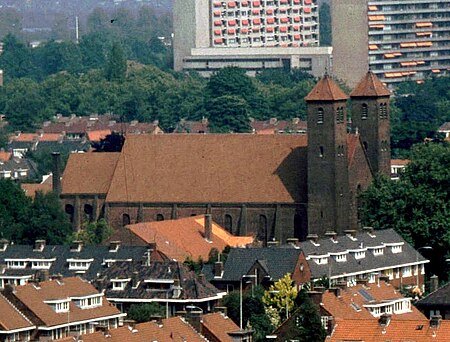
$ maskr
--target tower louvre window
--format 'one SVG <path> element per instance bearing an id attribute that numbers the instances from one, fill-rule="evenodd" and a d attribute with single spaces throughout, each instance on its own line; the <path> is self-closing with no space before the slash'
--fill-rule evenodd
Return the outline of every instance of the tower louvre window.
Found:
<path id="1" fill-rule="evenodd" d="M 368 117 L 368 108 L 367 104 L 362 104 L 361 113 L 361 118 L 362 120 L 366 120 Z"/>
<path id="2" fill-rule="evenodd" d="M 324 112 L 323 108 L 319 108 L 317 114 L 317 123 L 319 124 L 323 124 L 324 120 Z"/>
<path id="3" fill-rule="evenodd" d="M 381 103 L 379 107 L 379 118 L 382 119 L 387 119 L 388 116 L 387 111 L 387 104 L 385 103 Z"/>
<path id="4" fill-rule="evenodd" d="M 344 108 L 342 107 L 338 107 L 336 111 L 336 122 L 339 123 L 343 123 L 344 121 Z"/>

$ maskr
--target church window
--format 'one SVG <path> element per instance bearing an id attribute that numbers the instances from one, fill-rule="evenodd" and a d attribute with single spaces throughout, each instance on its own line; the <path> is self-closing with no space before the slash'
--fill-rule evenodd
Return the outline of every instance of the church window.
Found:
<path id="1" fill-rule="evenodd" d="M 128 214 L 123 214 L 122 217 L 122 225 L 125 226 L 130 224 L 131 222 L 130 215 Z"/>
<path id="2" fill-rule="evenodd" d="M 84 207 L 84 211 L 86 219 L 86 221 L 91 222 L 93 221 L 93 207 L 91 205 L 87 204 L 85 204 Z"/>
<path id="3" fill-rule="evenodd" d="M 324 112 L 323 108 L 319 107 L 321 108 L 318 108 L 317 117 L 317 124 L 323 124 L 324 120 Z"/>
<path id="4" fill-rule="evenodd" d="M 224 227 L 228 232 L 232 233 L 233 224 L 232 220 L 232 216 L 228 214 L 226 214 L 224 218 Z"/>
<path id="5" fill-rule="evenodd" d="M 387 119 L 388 115 L 387 112 L 387 104 L 385 103 L 381 103 L 379 107 L 379 115 L 380 119 Z"/>
<path id="6" fill-rule="evenodd" d="M 157 214 L 156 217 L 156 221 L 164 221 L 164 215 L 162 214 Z"/>
<path id="7" fill-rule="evenodd" d="M 361 118 L 362 120 L 366 120 L 368 117 L 368 105 L 364 103 L 363 105 L 362 103 L 361 114 Z"/>
<path id="8" fill-rule="evenodd" d="M 322 146 L 319 147 L 320 154 L 319 155 L 321 158 L 324 157 L 324 147 Z"/>
<path id="9" fill-rule="evenodd" d="M 72 205 L 68 204 L 65 207 L 65 212 L 69 217 L 70 222 L 73 222 L 74 218 L 74 207 Z"/>
<path id="10" fill-rule="evenodd" d="M 264 245 L 268 244 L 267 243 L 268 237 L 267 217 L 264 215 L 260 215 L 259 218 L 259 223 L 257 237 L 258 240 L 264 242 Z"/>
<path id="11" fill-rule="evenodd" d="M 343 123 L 344 121 L 344 108 L 342 107 L 338 107 L 336 111 L 336 122 L 339 123 Z"/>

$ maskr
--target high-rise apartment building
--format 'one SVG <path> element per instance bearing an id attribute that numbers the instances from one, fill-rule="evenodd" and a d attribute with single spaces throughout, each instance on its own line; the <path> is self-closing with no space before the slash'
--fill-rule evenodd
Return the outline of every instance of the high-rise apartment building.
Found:
<path id="1" fill-rule="evenodd" d="M 340 78 L 347 82 L 350 87 L 354 86 L 358 80 L 356 75 L 360 75 L 370 67 L 380 80 L 391 87 L 399 82 L 409 80 L 421 82 L 430 75 L 448 74 L 450 66 L 450 0 L 341 0 L 332 2 L 333 58 L 333 71 Z"/>
<path id="2" fill-rule="evenodd" d="M 231 65 L 238 66 L 246 69 L 250 72 L 266 68 L 298 68 L 308 71 L 317 76 L 322 76 L 326 68 L 330 68 L 331 58 L 331 47 L 319 47 L 319 27 L 318 8 L 316 0 L 264 0 L 254 1 L 238 0 L 234 1 L 198 0 L 176 0 L 174 6 L 174 64 L 175 70 L 196 70 L 205 75 L 223 67 Z"/>

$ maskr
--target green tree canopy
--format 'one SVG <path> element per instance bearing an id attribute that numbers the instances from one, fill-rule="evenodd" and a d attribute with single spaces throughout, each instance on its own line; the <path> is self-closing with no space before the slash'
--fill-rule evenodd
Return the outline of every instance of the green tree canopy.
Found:
<path id="1" fill-rule="evenodd" d="M 210 125 L 210 131 L 218 133 L 228 133 L 232 132 L 237 133 L 251 132 L 250 121 L 250 109 L 246 101 L 241 97 L 234 95 L 224 95 L 219 97 L 211 99 L 206 106 L 206 110 Z"/>
<path id="2" fill-rule="evenodd" d="M 105 74 L 108 81 L 123 81 L 125 78 L 127 66 L 125 57 L 122 46 L 118 42 L 114 42 L 111 49 L 107 62 L 105 70 Z"/>
<path id="3" fill-rule="evenodd" d="M 150 321 L 153 317 L 165 317 L 165 312 L 164 307 L 157 303 L 146 303 L 144 304 L 132 304 L 129 309 L 127 314 L 127 318 L 135 321 L 139 323 Z"/>
<path id="4" fill-rule="evenodd" d="M 72 240 L 81 241 L 86 245 L 98 245 L 107 240 L 112 234 L 112 229 L 107 223 L 105 219 L 101 219 L 96 222 L 90 222 L 85 225 L 82 230 L 74 234 Z"/>
<path id="5" fill-rule="evenodd" d="M 417 248 L 425 245 L 433 247 L 433 253 L 426 256 L 432 258 L 431 271 L 445 278 L 448 270 L 441 266 L 445 264 L 444 259 L 449 257 L 450 243 L 450 235 L 448 227 L 450 226 L 450 212 L 447 207 L 450 202 L 450 146 L 446 144 L 427 143 L 415 146 L 411 153 L 411 161 L 398 181 L 392 181 L 384 177 L 377 178 L 374 182 L 361 197 L 363 204 L 362 216 L 364 224 L 380 229 L 393 228 Z"/>

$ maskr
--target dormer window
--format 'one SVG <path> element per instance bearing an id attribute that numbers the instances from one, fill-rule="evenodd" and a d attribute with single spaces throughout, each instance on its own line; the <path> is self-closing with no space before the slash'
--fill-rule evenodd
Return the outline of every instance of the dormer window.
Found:
<path id="1" fill-rule="evenodd" d="M 125 288 L 129 281 L 131 281 L 131 278 L 126 278 L 128 279 L 113 279 L 111 280 L 112 284 L 112 290 L 117 291 L 121 291 L 125 290 Z"/>
<path id="2" fill-rule="evenodd" d="M 69 264 L 69 270 L 76 271 L 87 271 L 89 268 L 94 259 L 67 259 L 67 261 Z"/>
<path id="3" fill-rule="evenodd" d="M 354 255 L 355 259 L 359 260 L 357 259 L 361 259 L 365 258 L 365 251 L 358 251 L 357 253 L 356 251 Z"/>
<path id="4" fill-rule="evenodd" d="M 57 259 L 52 259 L 50 260 L 35 260 L 31 261 L 31 268 L 34 269 L 50 269 L 51 265 L 52 265 L 52 261 L 54 261 Z"/>
<path id="5" fill-rule="evenodd" d="M 25 269 L 27 265 L 28 261 L 23 259 L 22 260 L 18 259 L 5 259 L 7 266 L 7 268 L 12 269 Z"/>
<path id="6" fill-rule="evenodd" d="M 376 248 L 374 249 L 373 250 L 373 255 L 376 256 L 383 255 L 384 253 L 384 248 Z"/>
<path id="7" fill-rule="evenodd" d="M 339 254 L 341 255 L 336 255 L 335 257 L 335 261 L 338 262 L 346 262 L 347 260 L 347 255 L 345 254 Z"/>
<path id="8" fill-rule="evenodd" d="M 309 259 L 315 260 L 313 261 L 317 263 L 315 264 L 321 265 L 328 264 L 328 256 L 324 255 L 322 256 L 309 256 Z"/>
<path id="9" fill-rule="evenodd" d="M 51 306 L 53 310 L 57 313 L 64 313 L 69 311 L 69 307 L 70 299 L 66 298 L 67 299 L 53 300 L 48 300 L 43 302 Z"/>
<path id="10" fill-rule="evenodd" d="M 103 295 L 101 292 L 100 294 L 96 294 L 88 296 L 82 297 L 74 297 L 72 298 L 77 306 L 82 309 L 89 309 L 97 307 L 102 306 L 102 301 Z"/>
<path id="11" fill-rule="evenodd" d="M 391 250 L 393 254 L 401 253 L 402 251 L 402 246 L 400 245 L 396 245 L 398 246 L 393 246 L 392 245 Z"/>

